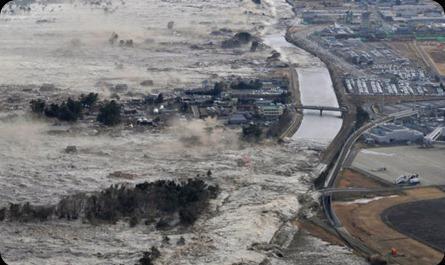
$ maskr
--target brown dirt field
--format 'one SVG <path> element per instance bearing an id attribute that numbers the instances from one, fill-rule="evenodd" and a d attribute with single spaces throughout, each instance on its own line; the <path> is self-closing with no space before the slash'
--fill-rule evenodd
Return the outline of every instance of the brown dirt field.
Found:
<path id="1" fill-rule="evenodd" d="M 351 204 L 347 205 L 336 202 L 333 205 L 335 211 L 340 220 L 348 232 L 371 248 L 383 255 L 387 255 L 392 247 L 398 249 L 399 256 L 391 259 L 400 265 L 433 265 L 438 264 L 443 257 L 443 253 L 439 252 L 420 242 L 406 236 L 387 226 L 381 219 L 381 213 L 386 209 L 395 205 L 411 201 L 433 199 L 445 197 L 445 193 L 441 190 L 436 188 L 418 188 L 420 189 L 407 190 L 405 195 L 390 198 L 386 198 L 371 202 L 367 204 Z"/>
<path id="2" fill-rule="evenodd" d="M 294 220 L 293 223 L 295 225 L 300 229 L 306 232 L 315 237 L 322 239 L 322 240 L 331 243 L 329 244 L 344 246 L 344 242 L 335 235 L 321 227 L 315 224 L 308 220 Z"/>
<path id="3" fill-rule="evenodd" d="M 380 188 L 384 186 L 376 180 L 370 178 L 352 169 L 344 169 L 341 173 L 337 185 L 338 188 L 352 188 L 350 187 L 359 188 Z"/>
<path id="4" fill-rule="evenodd" d="M 435 55 L 438 60 L 437 62 L 430 52 L 436 50 L 434 51 L 439 51 L 440 54 L 444 54 L 444 50 L 442 47 L 438 50 L 437 46 L 440 43 L 436 42 L 429 42 L 417 43 L 417 45 L 423 52 L 428 58 L 423 58 L 422 54 L 417 50 L 415 46 L 416 46 L 415 42 L 411 41 L 405 42 L 387 42 L 387 45 L 395 51 L 402 56 L 407 58 L 415 62 L 419 65 L 426 69 L 433 68 L 437 71 L 442 75 L 445 75 L 445 63 L 440 62 L 440 58 Z"/>
<path id="5" fill-rule="evenodd" d="M 392 50 L 396 51 L 401 55 L 422 65 L 424 65 L 424 63 L 422 59 L 417 53 L 413 47 L 411 42 L 388 42 L 387 44 Z"/>
<path id="6" fill-rule="evenodd" d="M 430 55 L 431 55 L 434 61 L 434 62 L 438 63 L 443 64 L 445 63 L 445 55 L 444 51 L 436 50 L 432 50 L 434 51 L 430 51 Z"/>
<path id="7" fill-rule="evenodd" d="M 445 49 L 443 48 L 438 48 L 434 46 L 423 46 L 422 44 L 421 48 L 425 50 L 427 55 L 431 58 L 434 63 L 436 67 L 439 71 L 441 75 L 445 75 Z"/>

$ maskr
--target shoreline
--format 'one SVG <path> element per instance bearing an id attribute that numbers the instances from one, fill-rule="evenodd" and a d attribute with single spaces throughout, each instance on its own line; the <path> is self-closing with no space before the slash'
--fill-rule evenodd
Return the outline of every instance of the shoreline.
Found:
<path id="1" fill-rule="evenodd" d="M 292 103 L 297 104 L 301 104 L 301 97 L 299 83 L 299 77 L 295 67 L 291 66 L 289 66 L 289 79 L 291 90 L 291 97 Z M 288 138 L 293 136 L 299 128 L 301 124 L 303 118 L 303 114 L 300 112 L 296 111 L 291 113 L 292 117 L 292 122 L 288 124 L 287 128 L 285 128 L 278 138 L 281 140 Z"/>

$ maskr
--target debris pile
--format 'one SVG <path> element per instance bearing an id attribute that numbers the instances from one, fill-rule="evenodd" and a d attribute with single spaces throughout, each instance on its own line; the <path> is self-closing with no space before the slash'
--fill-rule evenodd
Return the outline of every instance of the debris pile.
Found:
<path id="1" fill-rule="evenodd" d="M 226 49 L 231 48 L 237 48 L 242 46 L 243 45 L 250 43 L 253 39 L 254 38 L 250 33 L 246 32 L 238 32 L 231 38 L 222 42 L 221 47 Z"/>

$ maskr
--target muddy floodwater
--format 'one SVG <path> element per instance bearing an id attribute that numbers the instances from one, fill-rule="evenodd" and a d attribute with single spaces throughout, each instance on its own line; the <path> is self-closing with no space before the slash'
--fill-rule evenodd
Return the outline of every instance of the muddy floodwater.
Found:
<path id="1" fill-rule="evenodd" d="M 339 107 L 338 102 L 334 90 L 329 72 L 325 67 L 318 67 L 314 68 L 302 68 L 298 69 L 299 83 L 301 98 L 301 103 L 303 106 L 308 105 L 316 106 Z M 324 111 L 321 117 L 319 110 L 304 110 L 303 117 L 300 127 L 297 132 L 293 137 L 295 140 L 309 140 L 321 142 L 328 144 L 332 141 L 341 129 L 342 123 L 341 114 L 338 112 L 334 112 Z"/>
<path id="2" fill-rule="evenodd" d="M 125 220 L 112 224 L 92 225 L 81 220 L 71 221 L 55 219 L 25 223 L 8 221 L 0 222 L 0 252 L 8 264 L 135 264 L 144 252 L 156 245 L 162 256 L 154 263 L 163 265 L 240 264 L 304 265 L 308 264 L 359 265 L 367 264 L 348 248 L 331 245 L 300 231 L 291 221 L 300 215 L 312 213 L 309 206 L 318 203 L 318 194 L 311 190 L 313 181 L 324 167 L 319 161 L 320 152 L 335 135 L 341 125 L 341 119 L 329 114 L 322 117 L 305 111 L 301 128 L 290 142 L 279 145 L 272 141 L 256 145 L 240 141 L 240 129 L 226 129 L 216 120 L 173 121 L 169 129 L 143 132 L 117 129 L 102 131 L 90 124 L 61 124 L 32 117 L 29 112 L 29 99 L 36 97 L 45 98 L 49 95 L 97 91 L 101 99 L 109 97 L 109 86 L 122 83 L 128 84 L 129 92 L 147 93 L 157 89 L 198 86 L 206 79 L 216 80 L 233 75 L 252 79 L 269 71 L 266 61 L 273 50 L 280 52 L 284 62 L 298 66 L 302 104 L 337 106 L 329 74 L 319 60 L 284 40 L 286 27 L 294 23 L 292 10 L 285 0 L 265 0 L 260 6 L 251 1 L 228 0 L 174 0 L 78 1 L 33 2 L 29 11 L 14 9 L 12 4 L 3 10 L 0 19 L 0 175 L 0 207 L 7 207 L 11 203 L 31 203 L 35 205 L 53 205 L 65 196 L 85 192 L 101 191 L 113 184 L 124 183 L 129 184 L 166 179 L 179 181 L 192 177 L 203 178 L 207 183 L 220 186 L 220 193 L 210 204 L 208 211 L 200 217 L 192 227 L 162 231 L 142 223 L 130 228 Z M 220 43 L 240 31 L 247 31 L 265 41 L 256 52 L 250 52 L 250 46 L 223 50 Z M 120 39 L 133 41 L 131 47 L 109 43 L 109 38 L 114 31 Z M 44 83 L 53 83 L 55 91 L 42 91 L 39 86 Z M 66 146 L 76 146 L 76 153 L 65 153 Z M 149 87 L 139 85 L 146 80 L 154 81 Z M 274 252 L 278 243 L 283 257 Z M 187 145 L 187 138 L 196 139 L 196 143 Z M 167 27 L 169 21 L 174 21 L 172 28 Z M 182 236 L 184 244 L 176 244 Z M 309 145 L 306 138 L 314 140 Z"/>
<path id="3" fill-rule="evenodd" d="M 285 38 L 285 34 L 288 27 L 293 26 L 299 26 L 301 21 L 293 17 L 291 9 L 287 2 L 283 0 L 266 1 L 271 5 L 271 9 L 276 15 L 276 20 L 274 24 L 268 25 L 264 31 L 263 41 L 281 54 L 281 59 L 289 64 L 294 66 L 297 70 L 299 80 L 300 100 L 302 105 L 338 107 L 338 101 L 336 97 L 329 72 L 325 64 L 315 57 L 303 50 L 288 42 Z M 295 140 L 300 140 L 321 143 L 327 146 L 333 140 L 340 130 L 342 123 L 341 115 L 337 112 L 324 112 L 321 117 L 318 110 L 304 110 L 303 117 L 300 127 L 296 133 L 292 138 Z"/>
<path id="4" fill-rule="evenodd" d="M 264 67 L 254 63 L 266 59 L 270 51 L 250 53 L 228 51 L 220 48 L 221 41 L 242 30 L 246 30 L 254 33 L 262 20 L 267 21 L 270 17 L 250 1 L 239 3 L 235 1 L 222 2 L 214 1 L 151 1 L 132 0 L 114 1 L 61 1 L 57 3 L 30 4 L 31 12 L 17 10 L 9 11 L 14 2 L 4 8 L 0 17 L 0 52 L 1 56 L 0 79 L 2 84 L 34 84 L 51 83 L 61 88 L 79 91 L 105 91 L 108 85 L 123 83 L 128 84 L 132 91 L 150 91 L 157 88 L 174 88 L 200 85 L 203 80 L 231 75 L 249 76 L 255 73 L 264 72 Z M 118 42 L 110 46 L 109 39 L 114 31 L 118 36 Z M 138 84 L 145 80 L 153 80 L 153 85 L 149 87 L 142 87 Z M 131 40 L 133 44 L 129 47 L 119 45 L 120 40 Z M 223 28 L 230 30 L 227 34 L 210 34 Z M 168 22 L 173 22 L 172 29 L 168 28 Z M 245 10 L 252 13 L 248 16 L 244 14 Z"/>

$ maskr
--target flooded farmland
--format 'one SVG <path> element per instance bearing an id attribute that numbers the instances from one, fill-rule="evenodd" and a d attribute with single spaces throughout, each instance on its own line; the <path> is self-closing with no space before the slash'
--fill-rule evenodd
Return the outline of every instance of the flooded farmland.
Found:
<path id="1" fill-rule="evenodd" d="M 28 101 L 35 96 L 47 96 L 39 88 L 42 83 L 54 83 L 58 94 L 95 91 L 108 98 L 112 84 L 127 83 L 133 93 L 145 93 L 156 90 L 199 85 L 203 80 L 233 75 L 251 77 L 268 72 L 267 58 L 276 47 L 269 41 L 257 53 L 247 52 L 249 48 L 222 49 L 219 43 L 235 32 L 246 31 L 265 39 L 264 34 L 282 32 L 286 23 L 279 20 L 283 14 L 292 15 L 285 1 L 268 1 L 261 5 L 248 1 L 130 1 L 106 1 L 93 4 L 87 1 L 36 2 L 30 5 L 30 12 L 13 8 L 14 2 L 4 9 L 0 17 L 0 75 L 2 104 L 0 111 L 0 207 L 7 207 L 12 203 L 43 205 L 57 204 L 64 196 L 101 191 L 113 184 L 124 183 L 133 184 L 164 179 L 181 181 L 195 176 L 221 188 L 218 197 L 210 202 L 209 209 L 190 227 L 178 227 L 165 231 L 142 223 L 130 228 L 125 219 L 113 224 L 92 225 L 81 220 L 66 221 L 55 218 L 41 222 L 0 222 L 0 251 L 8 264 L 134 264 L 154 245 L 161 253 L 155 264 L 273 264 L 366 264 L 346 248 L 334 246 L 301 232 L 289 222 L 301 214 L 311 214 L 310 205 L 316 204 L 318 195 L 311 190 L 312 182 L 320 172 L 319 150 L 326 148 L 326 141 L 315 141 L 309 145 L 297 137 L 288 143 L 278 145 L 272 140 L 259 145 L 239 141 L 239 130 L 224 128 L 215 120 L 199 120 L 185 124 L 178 120 L 166 131 L 139 132 L 123 129 L 104 131 L 87 124 L 58 124 L 50 121 L 35 119 L 28 111 Z M 298 58 L 284 53 L 289 62 L 314 67 L 314 59 L 300 50 Z M 124 40 L 132 40 L 133 45 L 124 47 L 108 42 L 114 31 Z M 194 145 L 186 144 L 183 139 L 192 136 L 200 141 Z M 153 80 L 153 86 L 140 86 L 143 80 Z M 67 146 L 76 146 L 76 153 L 66 153 Z M 230 34 L 225 34 L 223 28 L 230 29 Z M 281 245 L 278 251 L 271 246 Z M 174 21 L 170 30 L 167 24 Z"/>

